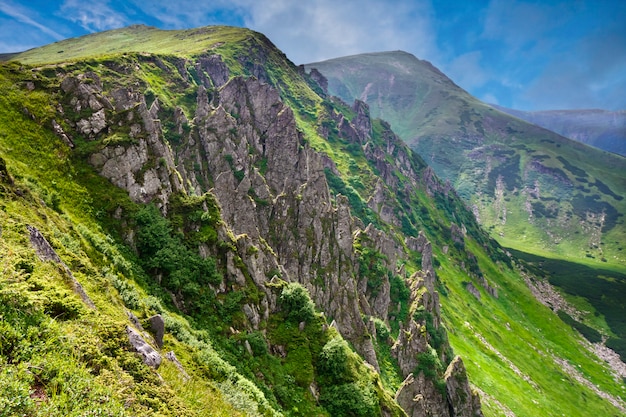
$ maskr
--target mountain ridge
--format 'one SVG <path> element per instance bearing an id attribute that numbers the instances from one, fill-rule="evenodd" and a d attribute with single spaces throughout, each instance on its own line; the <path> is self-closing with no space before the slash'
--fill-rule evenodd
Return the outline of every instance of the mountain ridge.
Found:
<path id="1" fill-rule="evenodd" d="M 0 382 L 21 401 L 7 406 L 34 415 L 93 407 L 106 393 L 108 413 L 196 415 L 212 401 L 217 415 L 403 415 L 406 411 L 447 415 L 479 415 L 476 395 L 465 377 L 480 384 L 487 416 L 514 410 L 517 415 L 553 415 L 555 401 L 574 416 L 582 407 L 581 390 L 587 407 L 605 413 L 623 406 L 619 399 L 613 405 L 540 354 L 544 336 L 550 340 L 552 354 L 581 366 L 579 377 L 598 386 L 609 398 L 619 398 L 619 385 L 604 374 L 606 367 L 576 343 L 582 339 L 546 308 L 537 303 L 521 280 L 513 260 L 479 228 L 452 188 L 396 137 L 386 122 L 372 119 L 364 103 L 347 104 L 327 97 L 262 36 L 243 29 L 193 31 L 214 36 L 199 56 L 135 53 L 105 54 L 51 66 L 43 50 L 42 66 L 23 69 L 19 63 L 2 64 L 0 150 L 7 169 L 0 171 L 2 245 L 5 250 L 2 307 L 12 339 L 0 346 L 2 357 L 8 357 Z M 68 295 L 68 281 L 49 263 L 37 258 L 24 235 L 26 223 L 37 227 L 93 300 L 101 316 L 87 312 Z M 181 360 L 164 359 L 158 372 L 141 363 L 123 335 L 135 327 L 158 356 L 157 330 L 150 330 L 157 313 L 165 319 L 164 347 Z M 61 336 L 58 349 L 45 348 L 53 343 L 15 310 L 31 304 L 37 323 L 80 339 L 69 347 Z M 82 387 L 92 385 L 83 397 L 69 397 L 63 367 L 75 370 L 83 366 L 93 374 L 75 372 Z M 206 399 L 194 402 L 193 389 L 206 394 Z M 23 372 L 26 359 L 40 367 Z M 515 332 L 515 337 L 505 341 L 499 333 Z M 464 362 L 453 355 L 448 336 Z M 576 390 L 558 382 L 567 378 Z M 184 385 L 185 373 L 194 385 Z M 492 357 L 479 353 L 487 347 Z"/>
<path id="2" fill-rule="evenodd" d="M 500 110 L 529 122 L 539 125 L 569 138 L 621 156 L 626 156 L 626 110 L 616 111 L 610 111 L 599 109 L 575 110 L 550 110 L 529 112 L 510 109 L 498 106 L 493 106 Z"/>
<path id="3" fill-rule="evenodd" d="M 621 225 L 625 208 L 619 196 L 626 185 L 620 173 L 626 169 L 626 159 L 613 154 L 605 153 L 503 113 L 469 95 L 446 77 L 441 77 L 421 61 L 406 52 L 360 55 L 304 65 L 308 69 L 316 68 L 327 78 L 329 94 L 335 94 L 348 101 L 357 98 L 369 103 L 373 116 L 385 118 L 404 140 L 427 161 L 444 180 L 449 180 L 473 210 L 484 226 L 492 230 L 492 235 L 506 246 L 528 251 L 541 249 L 559 256 L 592 256 L 622 265 L 626 262 L 615 243 L 623 240 L 624 228 L 603 228 L 608 235 L 602 239 L 608 254 L 597 250 L 601 243 L 581 238 L 591 235 L 570 221 L 576 219 L 586 224 L 586 211 L 599 216 L 604 211 Z M 603 184 L 613 191 L 603 197 L 601 184 L 597 195 L 586 186 L 590 183 Z M 590 198 L 606 202 L 594 209 L 585 202 Z M 574 216 L 569 220 L 565 219 L 572 210 L 569 206 L 562 207 L 565 201 L 572 202 Z M 561 192 L 559 181 L 574 190 Z M 604 235 L 602 229 L 594 234 Z M 561 202 L 555 205 L 553 198 Z"/>

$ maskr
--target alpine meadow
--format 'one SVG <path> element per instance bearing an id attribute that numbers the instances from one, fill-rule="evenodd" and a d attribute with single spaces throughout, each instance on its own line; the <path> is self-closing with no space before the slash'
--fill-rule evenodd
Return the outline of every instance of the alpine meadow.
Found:
<path id="1" fill-rule="evenodd" d="M 626 159 L 568 139 L 505 114 L 465 93 L 433 66 L 402 52 L 371 54 L 297 67 L 263 33 L 221 25 L 178 31 L 132 26 L 70 39 L 9 56 L 0 66 L 0 416 L 556 416 L 626 416 L 626 343 L 625 180 Z M 391 61 L 396 83 L 388 84 Z"/>

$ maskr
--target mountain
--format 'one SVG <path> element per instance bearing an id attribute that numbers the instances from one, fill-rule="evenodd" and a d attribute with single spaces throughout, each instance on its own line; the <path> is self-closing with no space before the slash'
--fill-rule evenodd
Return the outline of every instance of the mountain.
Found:
<path id="1" fill-rule="evenodd" d="M 499 110 L 572 139 L 621 156 L 626 156 L 626 110 L 619 111 L 595 110 L 555 110 L 530 112 L 510 109 L 493 105 Z"/>
<path id="2" fill-rule="evenodd" d="M 472 97 L 429 63 L 404 52 L 386 52 L 345 57 L 306 65 L 309 70 L 314 68 L 325 77 L 329 94 L 336 95 L 349 102 L 356 98 L 369 104 L 373 117 L 380 117 L 390 122 L 391 126 L 435 171 L 441 178 L 451 183 L 482 224 L 504 246 L 536 254 L 548 254 L 573 260 L 582 258 L 624 266 L 626 262 L 623 247 L 626 237 L 624 224 L 626 185 L 626 159 L 579 143 L 506 114 Z"/>
<path id="3" fill-rule="evenodd" d="M 0 66 L 0 327 L 0 415 L 130 415 L 377 416 L 615 415 L 626 412 L 619 360 L 588 332 L 585 322 L 604 325 L 603 336 L 614 336 L 602 317 L 589 316 L 552 293 L 539 268 L 504 251 L 479 225 L 454 190 L 397 136 L 386 121 L 372 118 L 365 102 L 347 103 L 327 95 L 262 34 L 239 28 L 209 27 L 174 32 L 136 26 L 63 41 L 17 55 Z"/>

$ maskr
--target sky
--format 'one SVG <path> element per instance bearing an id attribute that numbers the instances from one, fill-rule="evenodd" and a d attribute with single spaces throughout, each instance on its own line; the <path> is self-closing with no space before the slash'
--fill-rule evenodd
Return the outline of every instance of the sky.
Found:
<path id="1" fill-rule="evenodd" d="M 620 0 L 371 0 L 4 0 L 0 0 L 0 53 L 21 51 L 64 39 L 135 24 L 144 24 L 164 29 L 184 29 L 217 24 L 246 27 L 263 33 L 297 65 L 359 53 L 402 50 L 431 62 L 460 86 L 481 100 L 520 110 L 581 109 L 596 108 L 610 110 L 626 110 L 626 0 Z"/>

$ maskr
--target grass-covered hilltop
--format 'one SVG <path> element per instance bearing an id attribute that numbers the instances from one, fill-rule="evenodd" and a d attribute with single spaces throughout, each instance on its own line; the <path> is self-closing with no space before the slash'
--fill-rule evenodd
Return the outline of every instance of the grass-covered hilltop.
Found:
<path id="1" fill-rule="evenodd" d="M 563 416 L 617 416 L 626 414 L 625 371 L 602 340 L 622 340 L 604 314 L 588 315 L 580 305 L 569 303 L 549 285 L 551 265 L 520 259 L 491 238 L 450 184 L 442 181 L 417 153 L 411 151 L 384 120 L 371 118 L 368 105 L 360 101 L 346 102 L 325 93 L 314 77 L 294 65 L 263 35 L 244 29 L 217 26 L 175 32 L 135 26 L 59 42 L 19 54 L 0 64 L 0 390 L 0 416 Z"/>

